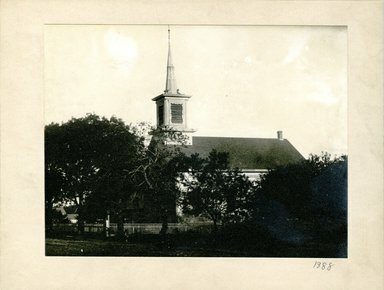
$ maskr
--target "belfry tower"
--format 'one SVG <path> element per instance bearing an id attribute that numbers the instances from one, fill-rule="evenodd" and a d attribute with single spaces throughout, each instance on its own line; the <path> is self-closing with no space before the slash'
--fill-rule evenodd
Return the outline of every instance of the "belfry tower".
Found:
<path id="1" fill-rule="evenodd" d="M 191 96 L 184 94 L 180 93 L 178 88 L 176 84 L 175 76 L 171 53 L 170 34 L 170 30 L 168 26 L 168 54 L 167 65 L 166 84 L 164 92 L 151 100 L 156 101 L 157 126 L 162 127 L 169 128 L 186 134 L 187 135 L 196 131 L 187 127 L 187 104 Z"/>

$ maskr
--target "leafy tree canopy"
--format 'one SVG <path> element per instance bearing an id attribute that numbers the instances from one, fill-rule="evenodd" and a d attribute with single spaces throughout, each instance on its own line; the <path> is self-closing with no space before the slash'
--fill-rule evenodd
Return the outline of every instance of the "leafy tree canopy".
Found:
<path id="1" fill-rule="evenodd" d="M 259 223 L 267 223 L 266 226 L 276 228 L 274 221 L 277 217 L 285 219 L 296 219 L 303 225 L 302 229 L 310 236 L 318 235 L 321 230 L 327 231 L 337 228 L 346 227 L 347 219 L 347 156 L 332 157 L 327 152 L 320 155 L 310 155 L 308 159 L 302 162 L 272 169 L 257 182 L 257 189 L 256 193 L 253 197 L 252 216 L 253 220 Z"/>
<path id="2" fill-rule="evenodd" d="M 186 188 L 183 200 L 183 212 L 195 215 L 203 215 L 209 218 L 213 221 L 215 231 L 218 222 L 240 222 L 245 220 L 248 216 L 247 204 L 253 191 L 253 184 L 248 178 L 237 169 L 229 169 L 228 153 L 212 150 L 207 158 L 201 158 L 197 155 L 192 155 L 189 160 L 190 169 L 188 173 L 184 175 L 183 184 Z"/>
<path id="3" fill-rule="evenodd" d="M 122 120 L 114 117 L 109 119 L 92 114 L 88 114 L 83 118 L 73 118 L 67 122 L 60 124 L 53 123 L 45 127 L 45 173 L 46 199 L 48 203 L 56 202 L 73 203 L 78 206 L 79 222 L 87 215 L 84 211 L 86 202 L 90 198 L 98 200 L 92 211 L 104 210 L 124 201 L 129 194 L 133 192 L 132 183 L 126 177 L 124 172 L 132 170 L 136 165 L 138 153 L 143 146 L 143 139 L 132 132 L 130 126 L 125 125 Z"/>

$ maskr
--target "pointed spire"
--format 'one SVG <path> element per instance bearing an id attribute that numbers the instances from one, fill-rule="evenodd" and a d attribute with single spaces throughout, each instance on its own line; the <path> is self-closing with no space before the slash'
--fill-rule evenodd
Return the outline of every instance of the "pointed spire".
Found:
<path id="1" fill-rule="evenodd" d="M 172 61 L 171 53 L 170 34 L 170 29 L 168 25 L 168 53 L 167 68 L 166 87 L 164 92 L 167 94 L 175 94 L 177 93 L 177 89 L 176 82 L 174 74 L 174 67 Z"/>

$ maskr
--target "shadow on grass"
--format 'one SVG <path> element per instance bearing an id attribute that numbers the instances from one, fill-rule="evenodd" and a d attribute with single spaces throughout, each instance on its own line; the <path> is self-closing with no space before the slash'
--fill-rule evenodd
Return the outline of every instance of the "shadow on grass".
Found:
<path id="1" fill-rule="evenodd" d="M 46 256 L 141 256 L 164 257 L 312 257 L 346 257 L 346 253 L 340 254 L 340 247 L 346 247 L 346 242 L 337 238 L 338 233 L 334 233 L 334 239 L 330 239 L 331 235 L 327 235 L 328 239 L 319 237 L 300 244 L 295 244 L 284 242 L 275 238 L 266 230 L 253 224 L 230 225 L 223 228 L 215 234 L 195 231 L 179 232 L 168 234 L 164 237 L 154 234 L 133 234 L 123 238 L 106 238 L 99 234 L 87 234 L 79 235 L 75 233 L 55 233 L 47 234 L 46 243 Z"/>

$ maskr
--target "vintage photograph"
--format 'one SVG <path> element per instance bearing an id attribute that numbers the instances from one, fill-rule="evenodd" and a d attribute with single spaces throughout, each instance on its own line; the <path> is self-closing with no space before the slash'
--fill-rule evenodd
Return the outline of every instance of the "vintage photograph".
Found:
<path id="1" fill-rule="evenodd" d="M 44 29 L 44 64 L 45 242 L 45 256 L 256 257 L 348 258 L 348 222 L 347 73 L 348 39 L 346 26 L 122 25 L 46 25 Z"/>

